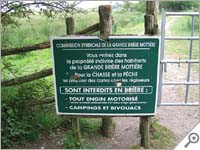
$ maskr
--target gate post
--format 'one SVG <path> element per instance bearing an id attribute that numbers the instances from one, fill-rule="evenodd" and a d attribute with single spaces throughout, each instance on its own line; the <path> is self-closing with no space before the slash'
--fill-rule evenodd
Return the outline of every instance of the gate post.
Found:
<path id="1" fill-rule="evenodd" d="M 103 6 L 99 6 L 99 14 L 100 30 L 100 38 L 104 40 L 107 40 L 108 39 L 110 34 L 112 30 L 112 25 L 111 6 L 109 5 L 101 5 Z M 102 132 L 103 136 L 108 137 L 113 137 L 114 133 L 114 126 L 112 117 L 103 117 L 102 120 Z"/>
<path id="2" fill-rule="evenodd" d="M 73 136 L 76 140 L 76 148 L 80 148 L 81 144 L 81 139 L 80 124 L 80 119 L 77 117 L 73 117 L 75 118 L 71 118 L 72 129 L 73 135 Z M 70 17 L 66 18 L 66 29 L 67 35 L 73 35 L 74 33 L 74 21 L 73 17 Z"/>
<path id="3" fill-rule="evenodd" d="M 157 17 L 157 1 L 147 1 L 146 4 L 146 13 L 144 17 L 145 21 L 144 28 L 145 26 L 145 34 L 152 35 L 158 34 L 158 30 Z M 141 136 L 141 146 L 145 148 L 149 148 L 149 138 L 150 132 L 149 134 L 151 119 L 151 117 L 145 116 L 144 117 L 140 117 L 140 128 L 139 128 Z"/>

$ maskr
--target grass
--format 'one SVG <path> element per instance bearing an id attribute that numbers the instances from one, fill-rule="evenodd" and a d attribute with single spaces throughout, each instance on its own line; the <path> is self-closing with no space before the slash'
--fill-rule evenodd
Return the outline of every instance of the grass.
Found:
<path id="1" fill-rule="evenodd" d="M 49 68 L 52 66 L 52 62 L 51 53 L 50 49 L 44 49 L 46 50 L 35 51 L 27 53 L 5 57 L 1 60 L 5 63 L 1 66 L 4 67 L 2 72 L 3 78 L 4 80 L 13 78 L 14 77 L 13 75 L 8 69 L 6 64 L 10 64 L 11 70 L 15 72 L 15 76 L 20 77 L 18 76 L 22 76 L 33 73 L 34 72 L 40 71 L 40 70 Z"/>
<path id="2" fill-rule="evenodd" d="M 189 55 L 190 40 L 171 40 L 170 41 L 166 41 L 165 46 L 165 54 L 168 55 L 172 55 L 176 57 L 180 57 L 182 59 L 187 59 Z M 171 35 L 168 36 L 177 36 L 184 37 L 182 36 L 189 37 L 191 34 L 191 16 L 190 18 L 186 17 L 177 17 L 175 22 L 171 25 Z M 198 59 L 199 57 L 199 42 L 198 40 L 194 40 L 192 44 L 192 59 Z M 194 36 L 198 36 L 199 34 L 198 24 L 197 19 L 199 18 L 195 18 L 195 25 Z"/>
<path id="3" fill-rule="evenodd" d="M 89 141 L 85 140 L 88 136 L 94 137 L 99 131 L 101 127 L 101 119 L 99 118 L 80 118 L 80 124 L 82 139 L 83 140 L 81 145 L 81 149 L 95 149 L 95 146 L 91 143 Z M 72 149 L 76 148 L 77 144 L 79 144 L 73 136 L 73 134 L 72 130 L 69 130 L 66 134 L 64 138 L 64 142 L 63 146 L 66 150 L 66 148 Z"/>
<path id="4" fill-rule="evenodd" d="M 60 18 L 49 19 L 45 17 L 40 15 L 35 15 L 37 16 L 32 16 L 30 22 L 28 22 L 23 19 L 19 20 L 20 24 L 20 26 L 16 28 L 14 28 L 11 26 L 7 26 L 4 30 L 4 31 L 2 35 L 2 44 L 3 48 L 11 48 L 27 46 L 37 43 L 43 42 L 49 40 L 50 36 L 53 35 L 62 35 L 66 33 L 65 23 L 64 19 Z"/>
<path id="5" fill-rule="evenodd" d="M 190 41 L 178 41 L 172 40 L 174 41 L 166 41 L 165 44 L 165 55 L 167 55 L 180 58 L 183 59 L 187 59 L 189 55 L 189 53 Z M 199 56 L 198 51 L 198 43 L 199 45 L 198 41 L 193 41 L 192 55 L 192 59 L 198 59 Z"/>
<path id="6" fill-rule="evenodd" d="M 114 34 L 139 34 L 144 33 L 144 26 L 143 21 L 144 23 L 144 19 L 143 15 L 145 14 L 137 13 L 134 15 L 133 16 L 131 12 L 124 12 L 122 13 L 121 11 L 117 11 L 113 13 L 114 25 L 116 29 L 115 30 L 113 33 Z"/>
<path id="7" fill-rule="evenodd" d="M 159 123 L 156 119 L 153 119 L 152 122 L 150 129 L 150 144 L 149 142 L 150 149 L 173 149 L 175 145 L 175 137 L 174 133 L 165 127 L 160 124 Z M 139 149 L 142 147 L 138 145 L 134 145 L 133 144 L 132 149 Z"/>
<path id="8" fill-rule="evenodd" d="M 192 42 L 188 40 L 167 40 L 169 41 L 165 41 L 165 57 L 172 59 L 178 59 L 182 60 L 189 59 L 190 47 L 190 43 L 192 46 L 192 52 L 191 59 L 199 59 L 199 41 L 197 40 L 193 40 Z M 171 32 L 168 36 L 172 36 L 187 37 L 191 36 L 191 17 L 184 16 L 182 17 L 177 17 L 173 24 L 172 24 L 170 28 Z M 198 19 L 199 18 L 195 17 L 195 21 L 194 36 L 199 36 L 199 24 Z M 199 66 L 196 66 L 192 68 L 192 70 L 198 72 L 199 70 Z"/>
<path id="9" fill-rule="evenodd" d="M 75 14 L 74 16 L 75 28 L 75 32 L 77 32 L 86 28 L 87 27 L 88 27 L 99 22 L 98 13 L 94 12 L 89 12 L 91 13 L 82 14 L 78 13 L 80 14 Z"/>
<path id="10" fill-rule="evenodd" d="M 89 141 L 84 139 L 86 139 L 89 137 L 93 137 L 92 138 L 97 135 L 99 135 L 99 134 L 101 127 L 101 118 L 81 118 L 80 124 L 81 128 L 81 132 L 84 140 L 82 144 L 82 148 L 85 149 L 95 149 L 95 146 Z"/>
<path id="11" fill-rule="evenodd" d="M 177 17 L 176 20 L 172 26 L 171 25 L 172 36 L 189 36 L 191 35 L 192 25 L 192 17 L 190 16 L 191 17 L 185 16 L 180 16 L 182 17 Z M 198 17 L 194 17 L 194 36 L 198 36 L 199 34 L 199 30 Z"/>
<path id="12" fill-rule="evenodd" d="M 36 121 L 40 127 L 42 131 L 46 131 L 49 132 L 56 128 L 64 121 L 63 118 L 62 119 L 59 115 L 58 117 L 54 112 L 49 112 L 39 111 L 38 113 L 37 111 L 35 117 Z"/>
<path id="13" fill-rule="evenodd" d="M 101 119 L 99 118 L 81 118 L 81 123 L 80 123 L 82 134 L 86 136 L 89 134 L 93 134 L 97 133 L 100 129 L 101 127 Z"/>
<path id="14" fill-rule="evenodd" d="M 25 19 L 21 19 L 20 22 L 21 25 L 17 28 L 14 28 L 10 26 L 6 27 L 2 35 L 2 48 L 9 48 L 22 47 L 31 45 L 49 40 L 51 35 L 62 35 L 66 33 L 65 18 L 54 18 L 49 19 L 43 16 L 39 15 L 32 15 L 30 22 L 25 21 Z M 21 54 L 4 57 L 3 56 L 2 60 L 6 66 L 2 65 L 2 75 L 3 79 L 10 79 L 16 77 L 23 76 L 52 66 L 51 49 L 45 49 L 43 50 L 35 51 L 27 53 L 23 53 Z M 134 34 L 143 33 L 143 18 L 141 14 L 139 17 L 132 16 L 130 12 L 123 13 L 119 12 L 113 12 L 114 20 L 115 20 L 116 30 L 113 34 Z M 75 24 L 75 31 L 79 31 L 89 26 L 98 22 L 98 14 L 95 12 L 91 12 L 84 14 L 74 14 Z M 10 72 L 11 69 L 14 73 L 14 74 Z M 8 66 L 11 68 L 8 70 Z M 126 20 L 123 19 L 126 18 Z"/>
<path id="15" fill-rule="evenodd" d="M 150 140 L 150 147 L 154 149 L 159 149 L 157 148 L 162 149 L 172 149 L 175 145 L 175 137 L 174 133 L 165 127 L 161 125 L 155 120 L 152 124 L 151 130 L 150 133 L 151 133 Z"/>

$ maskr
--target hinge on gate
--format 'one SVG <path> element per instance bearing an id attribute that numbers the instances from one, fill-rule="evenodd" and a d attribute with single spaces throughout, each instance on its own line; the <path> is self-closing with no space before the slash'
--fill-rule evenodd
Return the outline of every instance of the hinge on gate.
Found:
<path id="1" fill-rule="evenodd" d="M 179 56 L 179 60 L 178 67 L 180 67 L 180 63 L 181 59 Z"/>
<path id="2" fill-rule="evenodd" d="M 166 74 L 167 70 L 167 62 L 164 62 L 164 71 Z"/>

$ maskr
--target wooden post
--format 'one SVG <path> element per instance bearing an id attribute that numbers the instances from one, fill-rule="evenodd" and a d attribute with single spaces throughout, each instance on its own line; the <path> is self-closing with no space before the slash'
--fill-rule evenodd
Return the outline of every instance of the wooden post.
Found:
<path id="1" fill-rule="evenodd" d="M 150 123 L 151 117 L 143 116 L 145 117 L 140 117 L 140 127 L 141 141 L 141 146 L 145 148 L 149 148 L 149 133 Z"/>
<path id="2" fill-rule="evenodd" d="M 76 140 L 76 148 L 79 148 L 80 150 L 81 146 L 82 140 L 80 128 L 80 119 L 78 118 L 71 118 L 72 124 L 72 128 L 73 136 Z"/>
<path id="3" fill-rule="evenodd" d="M 70 17 L 66 18 L 66 31 L 67 35 L 73 35 L 74 33 L 74 21 L 73 17 Z"/>
<path id="4" fill-rule="evenodd" d="M 145 22 L 144 26 L 145 28 L 145 34 L 152 35 L 154 35 L 158 33 L 157 15 L 157 2 L 155 1 L 147 1 L 146 4 L 146 15 L 144 16 Z M 140 117 L 140 126 L 141 142 L 141 146 L 145 148 L 149 148 L 149 140 L 150 132 L 149 134 L 151 119 L 151 117 L 145 116 L 144 117 Z"/>
<path id="5" fill-rule="evenodd" d="M 101 5 L 103 6 L 99 6 L 99 14 L 100 30 L 100 35 L 99 37 L 104 40 L 108 40 L 110 33 L 111 35 L 112 27 L 112 20 L 111 11 L 112 13 L 111 6 L 109 5 Z M 114 133 L 114 126 L 112 117 L 104 117 L 106 118 L 102 118 L 102 132 L 103 136 L 108 137 L 113 137 Z"/>
<path id="6" fill-rule="evenodd" d="M 158 28 L 157 17 L 158 1 L 147 1 L 146 4 L 146 15 L 144 16 L 145 22 L 145 34 L 149 34 L 153 35 L 158 34 Z"/>
<path id="7" fill-rule="evenodd" d="M 112 32 L 112 19 L 111 12 L 112 14 L 111 6 L 109 5 L 101 5 L 103 6 L 99 6 L 99 20 L 100 26 L 99 24 L 100 28 L 99 26 L 100 34 L 100 38 L 105 39 L 103 40 L 107 40 L 109 37 L 109 36 Z"/>
<path id="8" fill-rule="evenodd" d="M 81 146 L 81 141 L 82 137 L 81 139 L 80 124 L 80 119 L 77 117 L 73 118 L 71 118 L 72 126 L 73 137 L 76 139 L 76 148 L 80 148 Z M 74 33 L 74 19 L 72 17 L 68 17 L 67 19 L 66 17 L 66 27 L 67 35 L 73 35 Z"/>

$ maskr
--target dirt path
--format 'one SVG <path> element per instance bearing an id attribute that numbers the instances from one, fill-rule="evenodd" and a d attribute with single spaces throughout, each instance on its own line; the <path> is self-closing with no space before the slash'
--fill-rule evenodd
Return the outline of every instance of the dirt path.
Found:
<path id="1" fill-rule="evenodd" d="M 176 19 L 182 17 L 180 16 L 175 16 L 171 17 L 171 19 L 167 22 L 166 20 L 165 32 L 167 35 L 171 35 L 171 27 L 173 24 L 174 23 L 178 20 Z"/>
<path id="2" fill-rule="evenodd" d="M 139 126 L 139 118 L 137 117 L 118 117 L 114 118 L 116 125 L 115 133 L 113 138 L 106 138 L 100 135 L 96 136 L 93 136 L 86 140 L 88 141 L 97 149 L 130 149 L 132 145 L 138 145 L 140 142 Z"/>
<path id="3" fill-rule="evenodd" d="M 118 118 L 114 118 L 114 119 L 116 123 L 116 127 L 115 134 L 113 138 L 105 138 L 99 135 L 98 136 L 94 136 L 88 139 L 87 140 L 97 149 L 130 149 L 134 145 L 140 145 L 139 123 L 139 118 L 137 117 L 116 117 Z M 178 144 L 185 136 L 199 121 L 198 107 L 168 107 L 164 106 L 158 108 L 157 113 L 155 117 L 158 118 L 160 123 L 175 133 L 176 137 L 176 143 Z"/>

